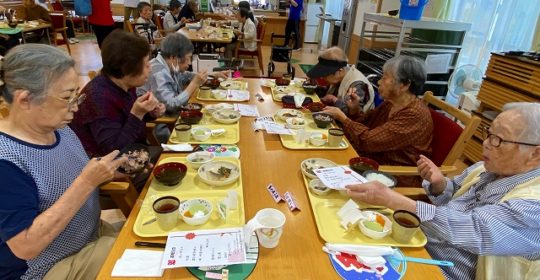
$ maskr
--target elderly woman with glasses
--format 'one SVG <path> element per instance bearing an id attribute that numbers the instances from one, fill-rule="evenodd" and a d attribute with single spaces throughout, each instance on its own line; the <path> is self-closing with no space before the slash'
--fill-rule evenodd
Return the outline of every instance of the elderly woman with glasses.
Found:
<path id="1" fill-rule="evenodd" d="M 332 115 L 334 119 L 342 123 L 346 135 L 358 153 L 374 160 L 383 165 L 414 166 L 421 154 L 431 155 L 431 147 L 433 124 L 428 107 L 416 96 L 423 93 L 423 87 L 426 77 L 424 62 L 410 56 L 398 56 L 387 61 L 383 67 L 383 75 L 378 83 L 380 96 L 385 100 L 380 106 L 364 114 L 360 105 L 359 96 L 353 92 L 349 92 L 347 100 L 348 112 L 347 116 L 340 108 L 329 106 L 325 108 L 324 112 Z M 402 186 L 411 186 L 420 183 L 420 178 L 411 176 L 399 176 L 398 183 Z"/>
<path id="2" fill-rule="evenodd" d="M 462 174 L 451 179 L 445 178 L 437 167 L 428 159 L 422 156 L 418 163 L 418 169 L 424 181 L 423 186 L 433 204 L 412 200 L 378 183 L 371 183 L 348 186 L 348 194 L 355 199 L 377 205 L 382 205 L 395 210 L 402 209 L 415 213 L 420 219 L 422 229 L 428 238 L 427 248 L 433 258 L 455 262 L 455 267 L 443 267 L 444 274 L 450 279 L 538 279 L 540 271 L 540 181 L 540 103 L 512 103 L 506 105 L 503 112 L 494 120 L 491 127 L 486 130 L 483 146 L 483 160 L 466 169 Z"/>
<path id="3" fill-rule="evenodd" d="M 73 59 L 57 48 L 46 45 L 25 44 L 14 48 L 7 54 L 2 63 L 3 85 L 1 92 L 5 101 L 9 104 L 9 115 L 0 121 L 0 225 L 0 279 L 72 279 L 76 275 L 82 279 L 94 279 L 114 241 L 112 230 L 100 222 L 100 210 L 97 186 L 114 178 L 116 169 L 127 159 L 117 157 L 119 151 L 114 151 L 100 158 L 89 159 L 76 135 L 68 126 L 84 97 L 79 93 L 78 76 L 75 70 Z"/>

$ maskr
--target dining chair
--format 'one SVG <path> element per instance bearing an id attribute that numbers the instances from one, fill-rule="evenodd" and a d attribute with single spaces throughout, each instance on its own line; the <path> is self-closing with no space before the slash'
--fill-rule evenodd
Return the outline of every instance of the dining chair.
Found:
<path id="1" fill-rule="evenodd" d="M 86 23 L 86 17 L 79 16 L 74 13 L 73 13 L 65 8 L 60 0 L 55 0 L 55 1 L 48 3 L 51 5 L 48 7 L 52 8 L 52 11 L 60 12 L 64 12 L 66 15 L 66 20 L 71 21 L 73 27 L 74 29 L 77 25 L 81 27 L 83 33 L 87 32 L 86 31 L 85 27 Z"/>
<path id="2" fill-rule="evenodd" d="M 444 175 L 457 171 L 456 162 L 462 155 L 465 147 L 480 124 L 481 120 L 478 116 L 472 116 L 466 112 L 457 108 L 434 96 L 432 92 L 428 91 L 424 95 L 422 100 L 428 105 L 433 123 L 432 154 L 430 158 L 440 169 Z M 380 165 L 379 170 L 393 175 L 402 176 L 420 176 L 416 166 L 398 166 Z M 411 197 L 421 196 L 425 195 L 423 188 L 399 188 Z M 439 110 L 445 113 L 439 112 Z"/>
<path id="3" fill-rule="evenodd" d="M 51 18 L 51 22 L 53 30 L 53 40 L 52 40 L 55 45 L 59 45 L 66 44 L 68 52 L 71 55 L 70 43 L 69 42 L 67 34 L 66 20 L 66 16 L 64 12 L 49 12 L 49 14 Z M 62 39 L 57 39 L 57 34 L 61 34 L 62 35 Z"/>
<path id="4" fill-rule="evenodd" d="M 266 29 L 266 20 L 264 17 L 260 17 L 258 22 L 257 29 L 257 37 L 256 41 L 257 43 L 257 49 L 252 51 L 242 48 L 242 43 L 246 40 L 242 39 L 238 39 L 235 51 L 235 57 L 244 56 L 257 57 L 260 70 L 262 75 L 264 75 L 264 67 L 262 59 L 263 59 L 262 52 L 262 44 Z"/>

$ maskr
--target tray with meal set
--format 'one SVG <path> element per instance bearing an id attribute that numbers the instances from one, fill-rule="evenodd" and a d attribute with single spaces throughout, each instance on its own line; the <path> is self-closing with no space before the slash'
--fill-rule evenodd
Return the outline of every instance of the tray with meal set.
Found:
<path id="1" fill-rule="evenodd" d="M 199 152 L 184 157 L 172 157 L 161 160 L 154 170 L 149 188 L 135 222 L 133 228 L 135 234 L 142 237 L 152 237 L 167 236 L 170 231 L 185 231 L 189 230 L 240 227 L 245 224 L 245 218 L 241 165 L 239 159 L 224 157 L 216 158 L 212 156 L 205 158 L 209 152 Z M 155 213 L 153 209 L 154 200 L 164 196 L 174 196 L 180 200 L 179 212 L 179 218 L 173 229 L 163 230 L 155 219 Z M 188 218 L 203 219 L 195 224 Z M 227 201 L 227 209 L 222 205 Z M 202 205 L 195 205 L 202 201 Z M 180 177 L 179 183 L 176 176 Z"/>
<path id="2" fill-rule="evenodd" d="M 246 81 L 230 79 L 219 82 L 219 88 L 204 90 L 199 90 L 197 94 L 197 100 L 210 101 L 235 102 L 241 102 L 250 100 L 250 94 L 248 90 L 247 91 L 248 85 Z"/>
<path id="3" fill-rule="evenodd" d="M 283 146 L 288 149 L 297 150 L 340 150 L 349 148 L 349 143 L 342 130 L 338 128 L 333 124 L 333 120 L 329 115 L 322 113 L 303 112 L 296 109 L 279 109 L 275 115 L 275 121 L 280 124 L 284 124 L 292 131 L 293 135 L 284 135 L 280 134 L 280 139 Z"/>
<path id="4" fill-rule="evenodd" d="M 317 177 L 313 171 L 314 169 L 341 166 L 329 160 L 320 158 L 310 158 L 303 161 L 300 166 L 301 171 L 308 196 L 319 234 L 324 241 L 331 243 L 358 244 L 380 246 L 411 247 L 421 247 L 425 245 L 428 240 L 420 228 L 408 243 L 402 243 L 393 239 L 391 234 L 382 237 L 378 236 L 376 240 L 364 234 L 360 228 L 360 223 L 352 226 L 348 229 L 342 227 L 340 218 L 338 212 L 350 199 L 344 191 L 340 191 L 328 188 Z M 393 211 L 387 208 L 377 207 L 359 204 L 360 209 L 368 216 L 371 215 L 375 217 L 376 223 L 381 223 L 380 230 L 391 230 L 392 216 Z"/>
<path id="5" fill-rule="evenodd" d="M 217 104 L 207 105 L 199 112 L 187 111 L 181 113 L 174 130 L 171 134 L 168 142 L 175 144 L 183 143 L 200 144 L 235 144 L 239 142 L 240 134 L 240 128 L 239 121 L 241 117 L 240 113 L 234 110 L 232 104 L 222 103 Z M 183 129 L 178 130 L 178 126 L 183 126 L 179 123 L 188 123 L 191 127 L 185 127 L 184 133 L 179 131 Z"/>
<path id="6" fill-rule="evenodd" d="M 310 97 L 311 98 L 313 102 L 320 102 L 320 98 L 315 94 L 307 94 L 305 90 L 304 90 L 301 85 L 299 88 L 296 84 L 291 83 L 290 85 L 286 86 L 274 86 L 270 87 L 272 95 L 273 100 L 278 102 L 282 102 L 282 98 L 287 95 L 291 96 L 298 95 L 302 95 L 306 97 Z"/>

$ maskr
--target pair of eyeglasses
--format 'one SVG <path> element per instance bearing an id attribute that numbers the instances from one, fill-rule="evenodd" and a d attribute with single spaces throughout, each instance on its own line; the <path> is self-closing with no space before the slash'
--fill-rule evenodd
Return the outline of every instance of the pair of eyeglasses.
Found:
<path id="1" fill-rule="evenodd" d="M 485 139 L 487 139 L 489 144 L 494 147 L 497 148 L 503 143 L 509 143 L 521 145 L 532 146 L 540 146 L 540 145 L 528 143 L 513 141 L 503 139 L 500 137 L 496 135 L 489 132 L 489 127 L 483 127 L 482 132 L 484 140 Z"/>
<path id="2" fill-rule="evenodd" d="M 66 102 L 68 109 L 72 109 L 76 104 L 78 106 L 82 104 L 82 103 L 86 98 L 86 94 L 82 93 L 84 94 L 76 95 L 75 95 L 71 97 L 67 100 L 56 96 L 51 95 L 53 98 Z"/>

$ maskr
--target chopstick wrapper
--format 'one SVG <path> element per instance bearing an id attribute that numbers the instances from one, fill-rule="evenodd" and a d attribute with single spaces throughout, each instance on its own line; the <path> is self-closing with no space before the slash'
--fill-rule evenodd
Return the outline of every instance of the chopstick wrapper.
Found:
<path id="1" fill-rule="evenodd" d="M 163 251 L 146 250 L 126 249 L 121 258 L 117 260 L 111 274 L 112 277 L 162 277 L 164 270 L 160 268 Z"/>

